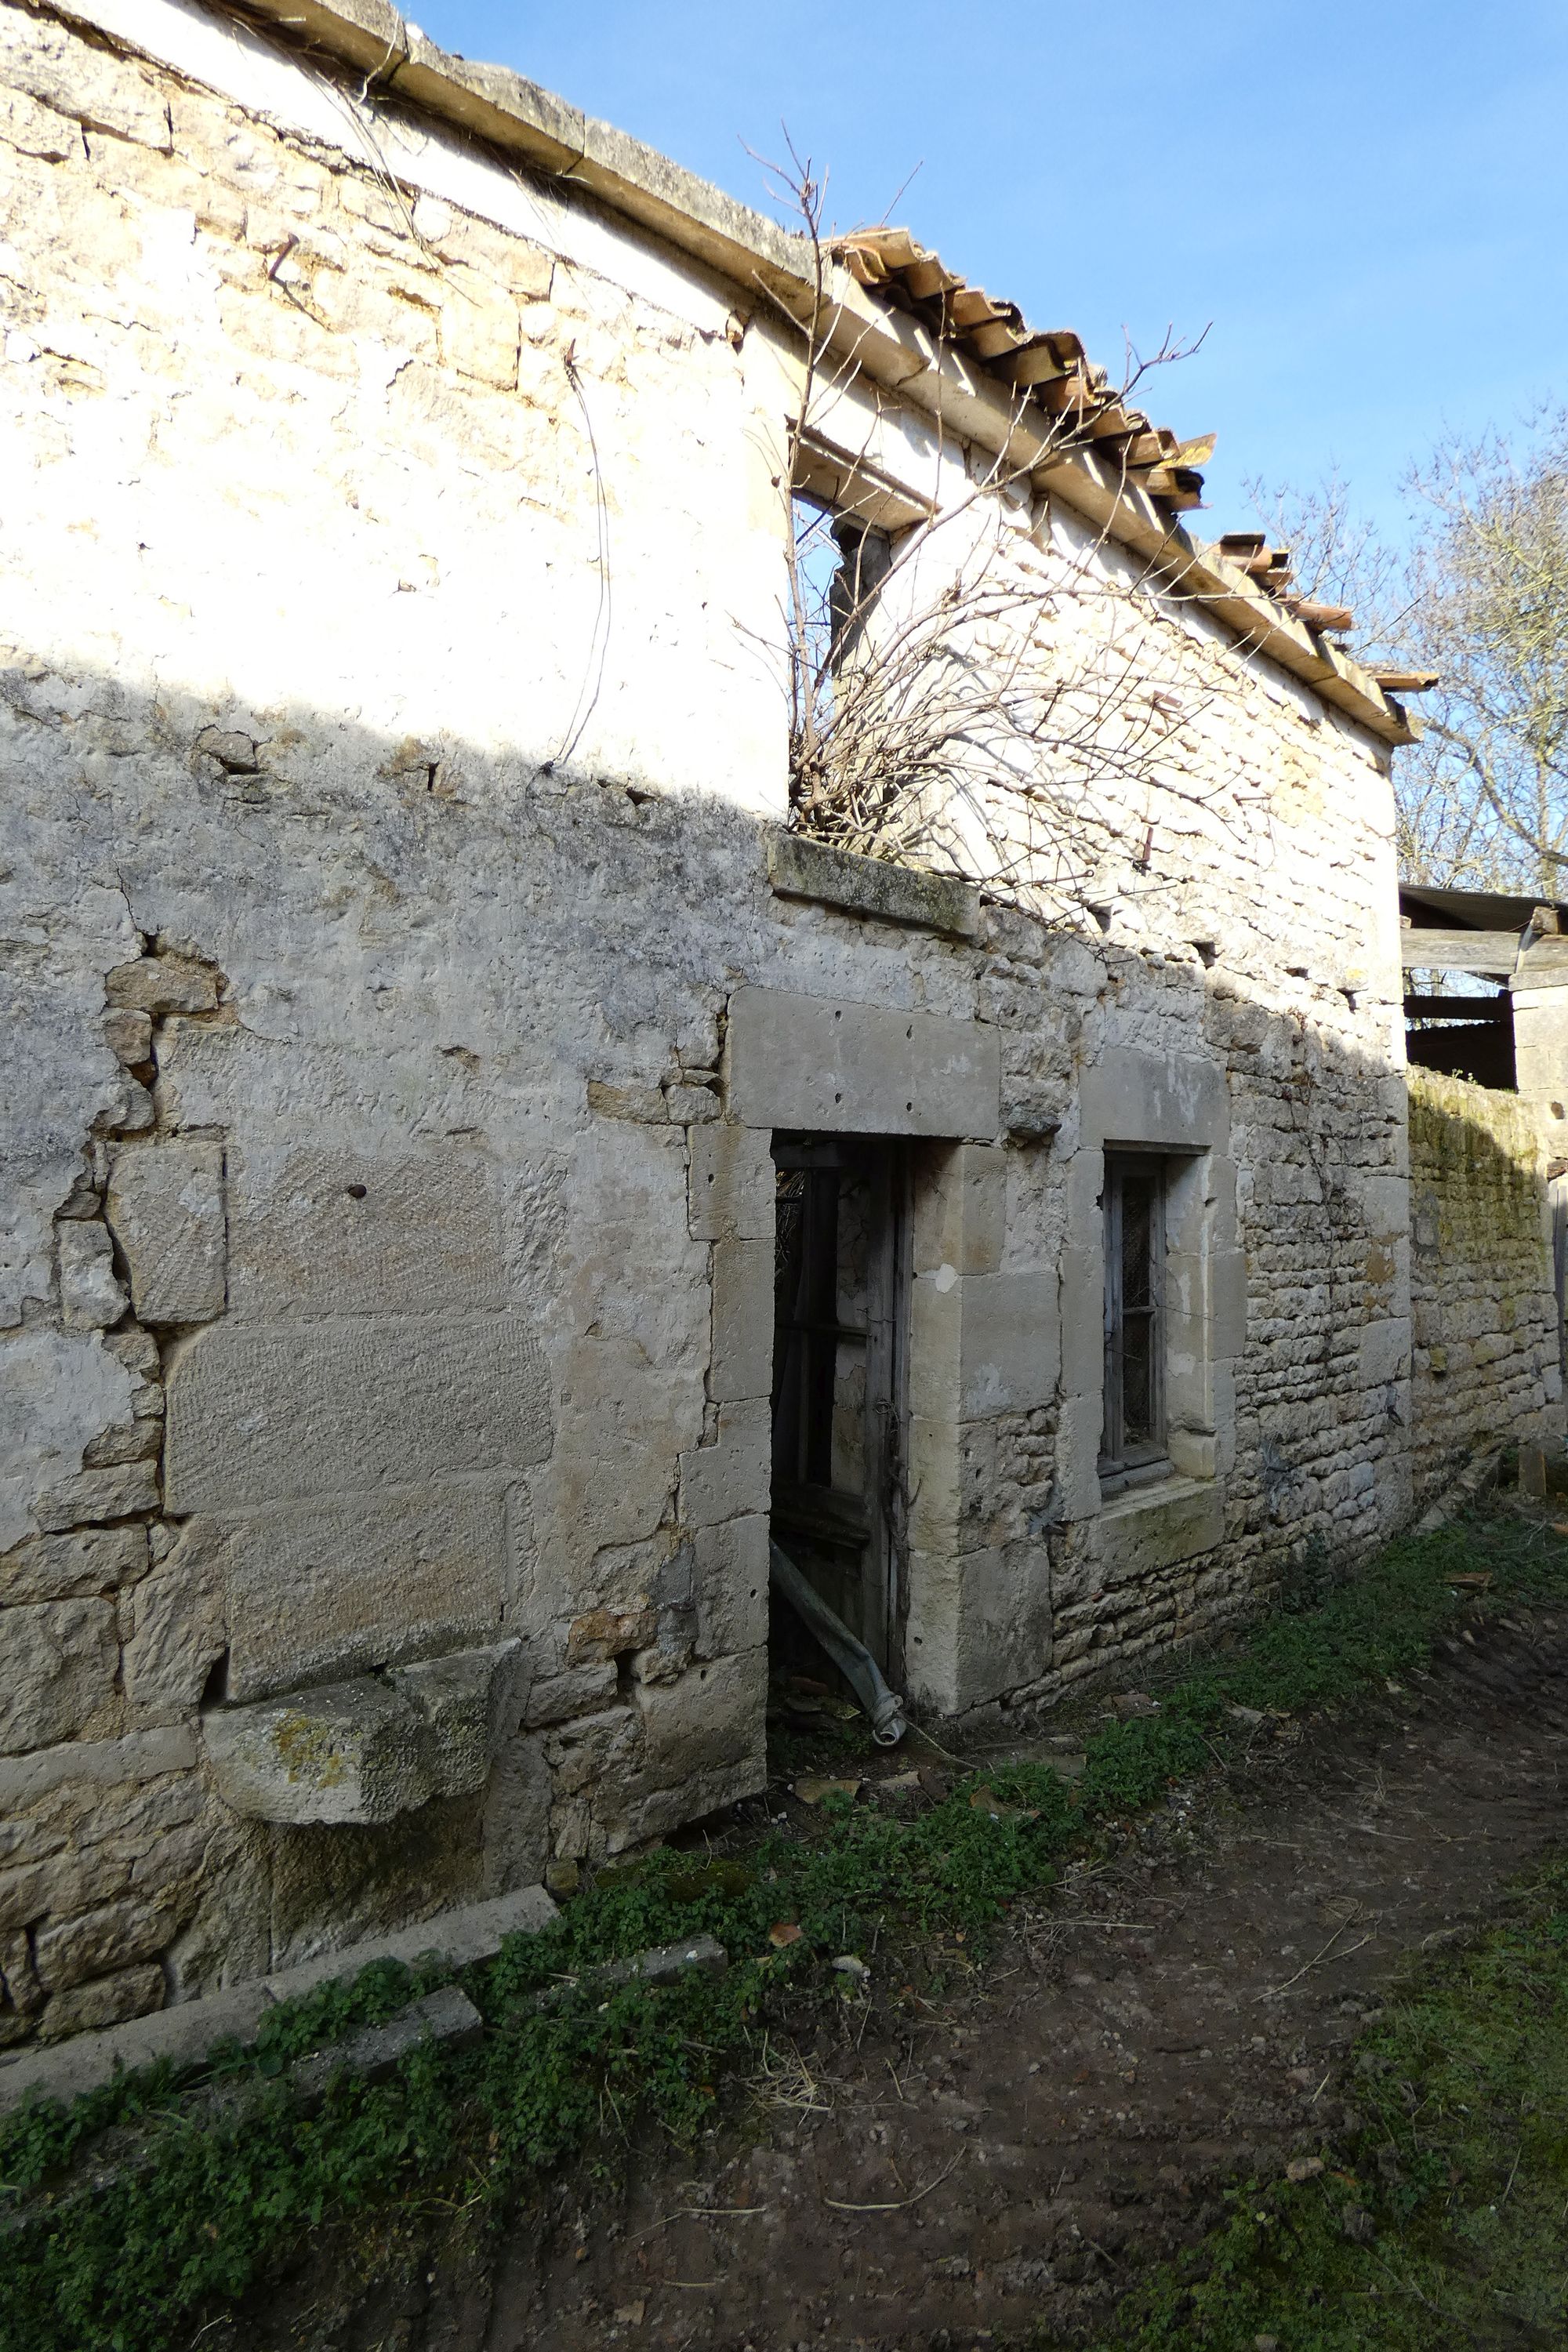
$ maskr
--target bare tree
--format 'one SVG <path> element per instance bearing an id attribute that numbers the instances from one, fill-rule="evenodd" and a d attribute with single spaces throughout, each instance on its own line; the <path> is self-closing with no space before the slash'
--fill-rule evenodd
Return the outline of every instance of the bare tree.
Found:
<path id="1" fill-rule="evenodd" d="M 1440 673 L 1443 688 L 1423 709 L 1424 738 L 1401 754 L 1395 772 L 1400 869 L 1407 878 L 1447 887 L 1556 890 L 1551 853 L 1568 845 L 1568 775 L 1563 758 L 1568 708 L 1568 534 L 1563 515 L 1563 425 L 1558 418 L 1552 439 L 1520 460 L 1497 436 L 1476 446 L 1450 437 L 1406 478 L 1422 520 L 1412 544 L 1395 546 L 1361 513 L 1337 468 L 1309 489 L 1268 486 L 1255 478 L 1245 485 L 1259 521 L 1289 553 L 1302 593 L 1355 610 L 1357 659 Z"/>
<path id="2" fill-rule="evenodd" d="M 1333 465 L 1314 487 L 1268 486 L 1259 476 L 1244 478 L 1243 490 L 1274 546 L 1289 551 L 1295 590 L 1311 601 L 1351 608 L 1355 614 L 1356 656 L 1363 661 L 1401 658 L 1405 649 L 1403 633 L 1411 596 L 1400 554 L 1356 508 L 1351 488 L 1338 467 Z"/>
<path id="3" fill-rule="evenodd" d="M 1426 513 L 1412 561 L 1412 643 L 1443 677 L 1443 688 L 1428 719 L 1438 772 L 1458 802 L 1474 805 L 1480 832 L 1493 836 L 1496 867 L 1552 899 L 1563 896 L 1568 857 L 1568 412 L 1559 410 L 1538 418 L 1519 445 L 1500 434 L 1471 443 L 1449 436 L 1408 482 Z"/>
<path id="4" fill-rule="evenodd" d="M 1402 751 L 1395 771 L 1396 842 L 1401 877 L 1439 887 L 1518 891 L 1534 887 L 1521 845 L 1500 824 L 1487 800 L 1455 766 L 1441 735 L 1428 731 L 1418 743 Z"/>
<path id="5" fill-rule="evenodd" d="M 802 830 L 847 849 L 980 878 L 992 892 L 1048 913 L 1090 904 L 1108 870 L 1149 872 L 1153 793 L 1201 808 L 1219 796 L 1194 781 L 1177 737 L 1215 689 L 1195 684 L 1192 638 L 1163 603 L 1170 584 L 1149 576 L 1113 577 L 1100 541 L 1042 555 L 1037 541 L 1045 509 L 1031 478 L 1048 459 L 1089 437 L 1082 410 L 1048 415 L 1017 393 L 1016 424 L 1027 418 L 1033 447 L 1026 463 L 963 456 L 964 487 L 924 519 L 892 530 L 879 521 L 877 501 L 830 503 L 821 498 L 812 446 L 825 415 L 842 435 L 846 390 L 868 392 L 855 354 L 833 347 L 830 240 L 824 227 L 824 185 L 792 148 L 788 165 L 767 165 L 801 222 L 812 256 L 816 301 L 805 332 L 799 412 L 792 425 L 785 489 L 792 500 L 788 607 L 793 815 Z M 1152 428 L 1129 404 L 1142 377 L 1190 351 L 1170 334 L 1148 359 L 1129 348 L 1125 381 L 1113 394 L 1101 371 L 1085 372 L 1092 397 L 1118 401 L 1145 436 Z"/>

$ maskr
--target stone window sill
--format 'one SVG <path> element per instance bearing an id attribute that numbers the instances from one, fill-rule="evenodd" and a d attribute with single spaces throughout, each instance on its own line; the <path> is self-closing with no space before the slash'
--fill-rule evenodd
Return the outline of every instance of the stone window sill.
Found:
<path id="1" fill-rule="evenodd" d="M 1117 1471 L 1100 1473 L 1100 1488 L 1102 1502 L 1107 1503 L 1127 1495 L 1166 1484 L 1175 1474 L 1174 1467 L 1167 1456 L 1156 1460 L 1142 1462 Z"/>
<path id="2" fill-rule="evenodd" d="M 1215 1480 L 1184 1475 L 1165 1465 L 1165 1475 L 1156 1481 L 1106 1496 L 1100 1515 L 1102 1521 L 1129 1519 L 1138 1516 L 1165 1510 L 1200 1497 L 1213 1496 L 1216 1490 Z"/>

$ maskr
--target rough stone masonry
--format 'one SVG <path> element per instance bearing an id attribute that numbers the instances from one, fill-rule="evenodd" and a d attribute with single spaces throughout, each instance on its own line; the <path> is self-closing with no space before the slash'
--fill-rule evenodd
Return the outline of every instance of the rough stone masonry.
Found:
<path id="1" fill-rule="evenodd" d="M 0 5 L 0 884 L 6 1000 L 0 1243 L 0 2048 L 110 2024 L 537 1880 L 549 1859 L 623 1852 L 763 1786 L 777 1136 L 896 1144 L 909 1180 L 896 1664 L 912 1706 L 943 1719 L 1036 1703 L 1245 1612 L 1312 1543 L 1350 1558 L 1398 1524 L 1442 1443 L 1412 1440 L 1410 1215 L 1389 766 L 1404 722 L 1371 681 L 1258 604 L 1256 634 L 1161 593 L 1120 536 L 1160 519 L 1096 490 L 1091 461 L 1007 489 L 1016 574 L 1104 659 L 1110 607 L 1159 646 L 1160 706 L 1194 789 L 1176 802 L 1152 787 L 1081 919 L 992 903 L 984 867 L 946 881 L 827 854 L 779 831 L 788 816 L 784 457 L 800 377 L 798 241 L 513 77 L 446 59 L 377 0 L 246 14 L 170 0 Z M 967 499 L 1013 404 L 847 279 L 836 295 L 865 352 L 837 437 L 901 513 Z M 1161 1475 L 1118 1489 L 1103 1480 L 1106 1151 L 1144 1150 L 1165 1170 Z M 1560 1396 L 1550 1272 L 1520 1218 L 1505 1394 L 1469 1335 L 1464 1427 L 1545 1433 Z"/>

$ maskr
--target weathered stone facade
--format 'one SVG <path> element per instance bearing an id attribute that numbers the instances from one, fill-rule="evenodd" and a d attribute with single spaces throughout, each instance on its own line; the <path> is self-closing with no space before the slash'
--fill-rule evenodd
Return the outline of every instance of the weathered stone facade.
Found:
<path id="1" fill-rule="evenodd" d="M 1386 706 L 1342 661 L 1253 653 L 1211 612 L 1159 600 L 1063 493 L 1012 494 L 1019 565 L 1047 593 L 1079 577 L 1158 640 L 1162 723 L 1192 790 L 1151 790 L 1083 924 L 987 904 L 984 889 L 834 859 L 787 840 L 781 470 L 793 346 L 736 251 L 784 273 L 789 240 L 591 125 L 646 202 L 519 172 L 456 67 L 367 116 L 352 97 L 385 31 L 368 0 L 306 62 L 230 16 L 161 0 L 98 0 L 83 12 L 0 8 L 0 428 L 8 492 L 0 576 L 8 1095 L 0 1270 L 0 2044 L 105 2024 L 539 1877 L 547 1858 L 620 1852 L 763 1784 L 777 1133 L 890 1139 L 910 1187 L 900 1675 L 917 1706 L 947 1717 L 1039 1699 L 1245 1612 L 1310 1538 L 1353 1552 L 1399 1523 L 1411 1500 L 1410 1249 Z M 1110 1496 L 1100 1486 L 1104 1152 L 1121 1145 L 1167 1164 L 1167 1476 Z M 969 444 L 889 402 L 878 412 L 879 467 L 921 496 L 969 482 Z M 1556 1373 L 1541 1360 L 1508 1405 L 1547 1412 Z"/>

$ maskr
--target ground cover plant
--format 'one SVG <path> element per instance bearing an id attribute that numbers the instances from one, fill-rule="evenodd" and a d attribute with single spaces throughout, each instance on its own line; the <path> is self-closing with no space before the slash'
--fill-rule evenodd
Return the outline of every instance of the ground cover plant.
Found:
<path id="1" fill-rule="evenodd" d="M 437 1977 L 384 1965 L 273 2013 L 255 2048 L 219 2063 L 198 2108 L 166 2073 L 128 2078 L 71 2108 L 35 2106 L 0 2129 L 1 2345 L 134 2351 L 174 2344 L 322 2223 L 421 2197 L 502 2214 L 543 2170 L 586 2149 L 609 2158 L 639 2115 L 689 2140 L 711 2119 L 725 2074 L 773 2025 L 839 2005 L 844 1986 L 891 2003 L 910 1980 L 931 1990 L 952 1948 L 981 1956 L 1013 1903 L 1045 1890 L 1061 1859 L 1115 1834 L 1116 1823 L 1241 1753 L 1267 1716 L 1332 1709 L 1423 1665 L 1434 1641 L 1460 1613 L 1568 1599 L 1568 1546 L 1548 1528 L 1499 1513 L 1392 1548 L 1349 1582 L 1321 1590 L 1311 1578 L 1233 1651 L 1166 1677 L 1158 1712 L 1090 1731 L 1076 1784 L 1042 1763 L 958 1778 L 946 1799 L 914 1817 L 832 1797 L 783 1833 L 774 1826 L 718 1859 L 668 1849 L 599 1877 L 544 1935 L 514 1939 L 496 1960 L 463 1978 L 488 2023 L 482 2043 L 461 2054 L 419 2052 L 387 2083 L 339 2079 L 321 2109 L 301 2114 L 280 2077 L 292 2058 L 395 2011 Z M 706 1930 L 730 1953 L 728 1971 L 654 1987 L 593 1979 L 603 1963 Z M 90 2191 L 67 2168 L 87 2154 L 119 2169 Z"/>
<path id="2" fill-rule="evenodd" d="M 1290 2168 L 1309 2177 L 1235 2188 L 1226 2221 L 1205 2241 L 1123 2300 L 1110 2352 L 1247 2352 L 1274 2344 L 1282 2352 L 1425 2352 L 1440 2341 L 1480 2347 L 1559 2346 L 1568 2339 L 1568 1858 L 1557 1858 L 1518 1888 L 1505 1921 L 1470 1945 L 1410 1966 L 1378 2021 L 1356 2042 L 1350 2070 L 1363 2127 Z"/>

